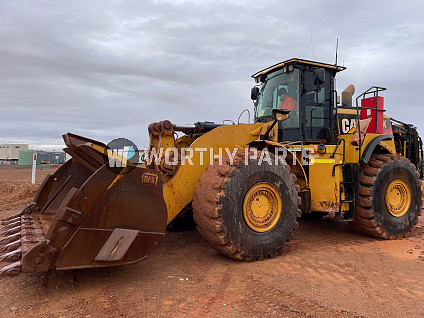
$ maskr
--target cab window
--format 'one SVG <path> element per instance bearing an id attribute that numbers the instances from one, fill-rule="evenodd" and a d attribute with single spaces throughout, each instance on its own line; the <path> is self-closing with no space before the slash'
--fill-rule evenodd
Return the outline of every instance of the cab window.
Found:
<path id="1" fill-rule="evenodd" d="M 299 127 L 299 114 L 298 110 L 299 104 L 299 70 L 295 69 L 292 73 L 285 73 L 281 71 L 272 74 L 265 80 L 260 89 L 261 91 L 257 104 L 256 115 L 257 121 L 268 121 L 271 119 L 272 109 L 290 109 L 290 118 L 282 123 L 284 128 L 294 128 Z"/>
<path id="2" fill-rule="evenodd" d="M 306 139 L 327 139 L 329 135 L 330 117 L 330 110 L 329 87 L 328 82 L 324 83 L 318 88 L 313 82 L 314 75 L 312 71 L 306 71 L 305 92 L 305 115 Z M 327 79 L 329 75 L 327 72 Z"/>

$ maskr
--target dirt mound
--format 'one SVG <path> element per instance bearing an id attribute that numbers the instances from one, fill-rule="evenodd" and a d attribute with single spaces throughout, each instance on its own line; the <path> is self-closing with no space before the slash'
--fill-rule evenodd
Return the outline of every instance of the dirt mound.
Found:
<path id="1" fill-rule="evenodd" d="M 0 181 L 0 212 L 2 209 L 7 210 L 11 210 L 20 209 L 26 203 L 33 199 L 39 186 L 40 185 L 27 184 L 23 184 L 18 182 L 8 181 Z"/>

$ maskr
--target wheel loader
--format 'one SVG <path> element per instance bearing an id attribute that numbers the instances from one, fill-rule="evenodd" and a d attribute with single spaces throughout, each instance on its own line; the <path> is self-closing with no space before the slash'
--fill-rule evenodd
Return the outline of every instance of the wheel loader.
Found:
<path id="1" fill-rule="evenodd" d="M 350 85 L 339 97 L 335 87 L 335 75 L 346 67 L 295 58 L 270 66 L 254 74 L 255 85 L 250 92 L 254 105 L 254 124 L 217 124 L 209 122 L 198 122 L 191 126 L 177 126 L 166 120 L 148 126 L 149 144 L 144 163 L 129 160 L 128 152 L 116 152 L 108 145 L 69 133 L 64 135 L 65 150 L 72 158 L 44 180 L 34 198 L 20 212 L 2 221 L 0 261 L 11 263 L 0 270 L 0 275 L 113 266 L 131 264 L 145 259 L 163 239 L 167 225 L 185 215 L 192 215 L 200 235 L 220 253 L 235 259 L 247 261 L 261 260 L 280 254 L 298 224 L 298 217 L 331 215 L 339 222 L 351 222 L 360 232 L 380 238 L 389 239 L 405 237 L 412 231 L 422 210 L 421 179 L 423 175 L 423 155 L 422 142 L 414 126 L 392 119 L 385 114 L 383 88 L 373 86 L 353 100 L 354 86 Z M 110 165 L 111 159 L 120 161 L 122 165 Z"/>

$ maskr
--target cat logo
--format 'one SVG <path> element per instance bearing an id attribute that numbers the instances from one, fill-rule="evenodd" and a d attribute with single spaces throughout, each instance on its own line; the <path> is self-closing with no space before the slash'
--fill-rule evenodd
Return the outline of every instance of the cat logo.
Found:
<path id="1" fill-rule="evenodd" d="M 383 133 L 386 134 L 391 134 L 393 133 L 392 128 L 392 124 L 390 118 L 384 118 L 383 125 Z"/>
<path id="2" fill-rule="evenodd" d="M 156 185 L 158 178 L 158 176 L 156 174 L 147 172 L 142 174 L 142 183 L 149 184 L 151 184 Z"/>
<path id="3" fill-rule="evenodd" d="M 350 118 L 342 118 L 341 121 L 341 132 L 345 134 L 349 132 L 351 129 L 356 127 L 356 119 L 354 118 L 348 119 Z"/>

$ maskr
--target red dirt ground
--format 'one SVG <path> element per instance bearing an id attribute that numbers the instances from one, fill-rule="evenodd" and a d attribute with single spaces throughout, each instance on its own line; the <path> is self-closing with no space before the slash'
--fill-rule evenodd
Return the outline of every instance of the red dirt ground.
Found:
<path id="1" fill-rule="evenodd" d="M 24 274 L 14 277 L 0 278 L 0 313 L 1 317 L 205 317 L 424 317 L 424 216 L 410 237 L 401 240 L 387 241 L 364 236 L 351 229 L 349 225 L 337 223 L 331 219 L 325 219 L 318 222 L 301 222 L 293 240 L 288 243 L 283 255 L 269 260 L 249 263 L 236 261 L 217 255 L 200 237 L 196 231 L 168 233 L 163 243 L 146 261 L 126 267 L 62 272 L 53 272 L 49 276 L 40 274 Z M 5 217 L 13 213 L 25 202 L 30 200 L 36 191 L 36 186 L 29 185 L 31 174 L 30 168 L 12 167 L 0 167 L 0 217 Z M 54 172 L 53 167 L 38 170 L 38 184 L 46 174 Z"/>

